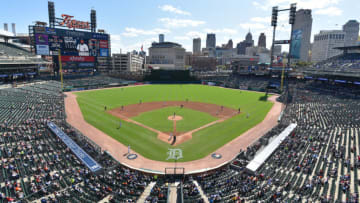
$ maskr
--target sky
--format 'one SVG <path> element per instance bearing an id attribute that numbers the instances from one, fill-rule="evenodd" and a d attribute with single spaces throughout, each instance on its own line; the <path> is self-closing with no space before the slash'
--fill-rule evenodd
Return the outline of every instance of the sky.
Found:
<path id="1" fill-rule="evenodd" d="M 360 20 L 359 12 L 360 8 L 359 0 L 94 0 L 93 0 L 54 0 L 56 17 L 65 14 L 73 15 L 75 20 L 90 21 L 90 10 L 94 8 L 97 12 L 97 21 L 98 29 L 103 29 L 111 35 L 111 53 L 117 53 L 135 50 L 139 51 L 142 45 L 146 52 L 153 42 L 158 40 L 158 34 L 165 33 L 165 41 L 178 42 L 188 51 L 192 51 L 192 38 L 201 37 L 202 48 L 206 46 L 206 33 L 216 33 L 216 45 L 226 44 L 230 38 L 235 45 L 245 39 L 245 35 L 250 31 L 257 45 L 259 33 L 264 32 L 267 38 L 267 48 L 271 46 L 272 35 L 271 18 L 272 7 L 278 5 L 280 9 L 289 7 L 291 3 L 297 3 L 297 9 L 312 9 L 313 20 L 312 37 L 321 30 L 340 29 L 350 19 Z M 28 25 L 34 24 L 35 21 L 41 21 L 48 22 L 47 0 L 2 0 L 0 11 L 0 29 L 3 29 L 3 23 L 15 23 L 17 33 L 28 33 Z M 288 22 L 288 12 L 280 12 L 276 36 L 277 40 L 290 39 L 290 26 Z"/>

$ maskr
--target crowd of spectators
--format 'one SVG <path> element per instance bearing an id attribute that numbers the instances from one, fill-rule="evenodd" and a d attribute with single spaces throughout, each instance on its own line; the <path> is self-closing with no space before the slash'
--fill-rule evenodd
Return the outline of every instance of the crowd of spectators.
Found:
<path id="1" fill-rule="evenodd" d="M 259 141 L 238 156 L 231 165 L 216 171 L 199 175 L 197 180 L 211 202 L 296 202 L 359 202 L 359 188 L 360 180 L 358 174 L 360 167 L 360 158 L 359 154 L 360 146 L 360 95 L 356 90 L 341 86 L 335 86 L 314 81 L 306 83 L 294 83 L 289 86 L 293 99 L 287 106 L 279 125 L 272 130 L 277 135 L 281 129 L 291 123 L 297 123 L 298 125 L 294 132 L 289 135 L 255 174 L 249 175 L 245 167 L 255 154 L 262 149 L 263 143 L 267 140 Z"/>
<path id="2" fill-rule="evenodd" d="M 305 201 L 318 202 L 359 202 L 360 139 L 360 90 L 313 81 L 307 82 L 290 83 L 288 89 L 293 100 L 287 104 L 279 124 L 247 149 L 240 152 L 239 156 L 230 164 L 216 170 L 199 174 L 186 176 L 180 186 L 185 202 L 203 202 L 205 197 L 211 202 L 301 202 Z M 155 183 L 145 199 L 146 202 L 166 202 L 169 190 L 169 180 L 165 177 L 157 177 L 126 168 L 118 163 L 108 154 L 104 152 L 65 122 L 64 97 L 60 90 L 60 82 L 44 81 L 15 88 L 1 89 L 0 94 L 0 202 L 32 201 L 53 202 L 96 202 L 104 199 L 110 202 L 136 202 L 151 182 Z M 95 174 L 89 171 L 62 141 L 48 129 L 46 125 L 50 120 L 56 124 L 103 167 L 102 171 Z M 297 127 L 280 145 L 254 175 L 245 170 L 247 164 L 277 135 L 291 123 L 297 123 Z M 200 195 L 202 190 L 205 196 Z"/>
<path id="3" fill-rule="evenodd" d="M 344 73 L 352 73 L 359 74 L 360 72 L 360 55 L 356 53 L 352 54 L 350 54 L 337 56 L 326 60 L 321 62 L 315 63 L 308 67 L 308 69 L 315 71 L 333 72 Z"/>

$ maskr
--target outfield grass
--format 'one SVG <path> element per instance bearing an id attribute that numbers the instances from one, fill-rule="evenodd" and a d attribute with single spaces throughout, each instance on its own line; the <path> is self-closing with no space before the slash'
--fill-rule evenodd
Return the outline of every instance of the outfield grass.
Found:
<path id="1" fill-rule="evenodd" d="M 190 109 L 177 107 L 167 107 L 151 111 L 145 112 L 139 115 L 131 118 L 134 120 L 153 128 L 163 132 L 173 132 L 173 121 L 168 120 L 168 116 L 172 116 L 174 112 L 179 116 L 182 116 L 182 120 L 176 121 L 176 132 L 186 132 L 200 127 L 204 125 L 213 121 L 217 120 L 217 118 L 210 115 L 210 114 Z"/>
<path id="2" fill-rule="evenodd" d="M 272 106 L 271 102 L 260 100 L 264 93 L 252 92 L 201 85 L 147 85 L 133 87 L 109 89 L 91 91 L 77 92 L 77 99 L 84 117 L 87 122 L 122 143 L 126 145 L 130 144 L 132 149 L 143 156 L 147 158 L 155 160 L 172 162 L 174 160 L 166 160 L 167 156 L 167 152 L 169 148 L 178 148 L 182 149 L 184 158 L 179 160 L 179 162 L 195 160 L 206 156 L 220 147 L 237 137 L 263 120 Z M 187 98 L 191 101 L 195 101 L 220 105 L 235 109 L 241 108 L 242 113 L 227 120 L 196 132 L 191 140 L 174 147 L 157 139 L 155 133 L 131 123 L 123 122 L 122 128 L 117 129 L 120 119 L 105 112 L 104 111 L 104 105 L 111 109 L 119 107 L 123 105 L 134 104 L 142 100 L 142 102 L 161 101 L 185 101 Z M 250 117 L 246 118 L 246 113 L 250 113 Z"/>

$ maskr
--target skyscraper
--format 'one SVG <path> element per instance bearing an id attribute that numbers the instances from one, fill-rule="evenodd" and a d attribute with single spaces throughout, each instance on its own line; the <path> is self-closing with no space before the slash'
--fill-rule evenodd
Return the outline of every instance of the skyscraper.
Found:
<path id="1" fill-rule="evenodd" d="M 227 44 L 226 47 L 228 49 L 233 49 L 233 43 L 232 39 L 230 39 Z"/>
<path id="2" fill-rule="evenodd" d="M 201 53 L 201 38 L 194 38 L 193 41 L 193 54 L 196 55 L 200 55 Z"/>
<path id="3" fill-rule="evenodd" d="M 163 43 L 164 41 L 164 34 L 159 34 L 159 43 Z"/>
<path id="4" fill-rule="evenodd" d="M 245 55 L 246 53 L 246 49 L 247 47 L 251 47 L 254 46 L 254 40 L 252 39 L 252 35 L 249 30 L 249 32 L 246 36 L 244 41 L 241 42 L 237 44 L 237 54 L 240 55 Z"/>
<path id="5" fill-rule="evenodd" d="M 323 31 L 320 31 L 320 33 L 315 35 L 314 37 L 314 41 L 312 49 L 312 61 L 317 62 L 319 62 L 335 56 L 339 55 L 343 52 L 342 51 L 338 49 L 333 49 L 336 47 L 342 47 L 344 46 L 345 38 L 345 34 L 346 33 L 341 30 L 327 30 Z"/>
<path id="6" fill-rule="evenodd" d="M 261 33 L 258 40 L 258 47 L 265 47 L 266 49 L 266 37 L 264 33 Z"/>
<path id="7" fill-rule="evenodd" d="M 299 33 L 300 36 L 300 40 L 297 40 L 300 42 L 299 46 L 299 60 L 302 61 L 309 61 L 310 41 L 311 36 L 312 24 L 313 19 L 312 18 L 311 9 L 301 9 L 296 12 L 296 15 L 295 22 L 293 26 L 294 33 Z M 294 53 L 292 53 L 292 56 L 294 56 Z"/>
<path id="8" fill-rule="evenodd" d="M 345 33 L 345 46 L 355 46 L 357 43 L 358 38 L 359 34 L 359 22 L 358 22 L 355 20 L 350 20 L 345 24 L 343 26 L 343 30 Z"/>
<path id="9" fill-rule="evenodd" d="M 216 46 L 216 37 L 214 33 L 209 33 L 207 34 L 206 43 L 206 47 L 207 49 L 211 48 L 215 48 Z"/>

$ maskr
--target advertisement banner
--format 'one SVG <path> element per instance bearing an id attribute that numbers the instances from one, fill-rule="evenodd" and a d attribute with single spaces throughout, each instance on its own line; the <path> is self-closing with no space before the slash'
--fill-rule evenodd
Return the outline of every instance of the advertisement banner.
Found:
<path id="1" fill-rule="evenodd" d="M 95 57 L 89 56 L 61 56 L 61 61 L 64 62 L 93 62 L 95 61 Z"/>
<path id="2" fill-rule="evenodd" d="M 106 40 L 101 40 L 99 41 L 100 43 L 99 44 L 100 48 L 108 48 L 108 41 Z"/>
<path id="3" fill-rule="evenodd" d="M 104 57 L 108 57 L 109 50 L 107 49 L 101 48 L 100 51 L 100 56 Z"/>
<path id="4" fill-rule="evenodd" d="M 291 57 L 294 58 L 299 59 L 300 57 L 300 52 L 302 37 L 302 30 L 294 30 L 292 35 L 291 48 Z"/>
<path id="5" fill-rule="evenodd" d="M 74 69 L 93 68 L 91 69 L 95 68 L 95 57 L 89 56 L 61 56 L 62 65 L 63 69 Z"/>
<path id="6" fill-rule="evenodd" d="M 37 45 L 48 45 L 48 35 L 44 34 L 35 34 L 35 41 Z"/>
<path id="7" fill-rule="evenodd" d="M 47 45 L 36 45 L 36 54 L 41 55 L 49 55 L 49 46 Z"/>

